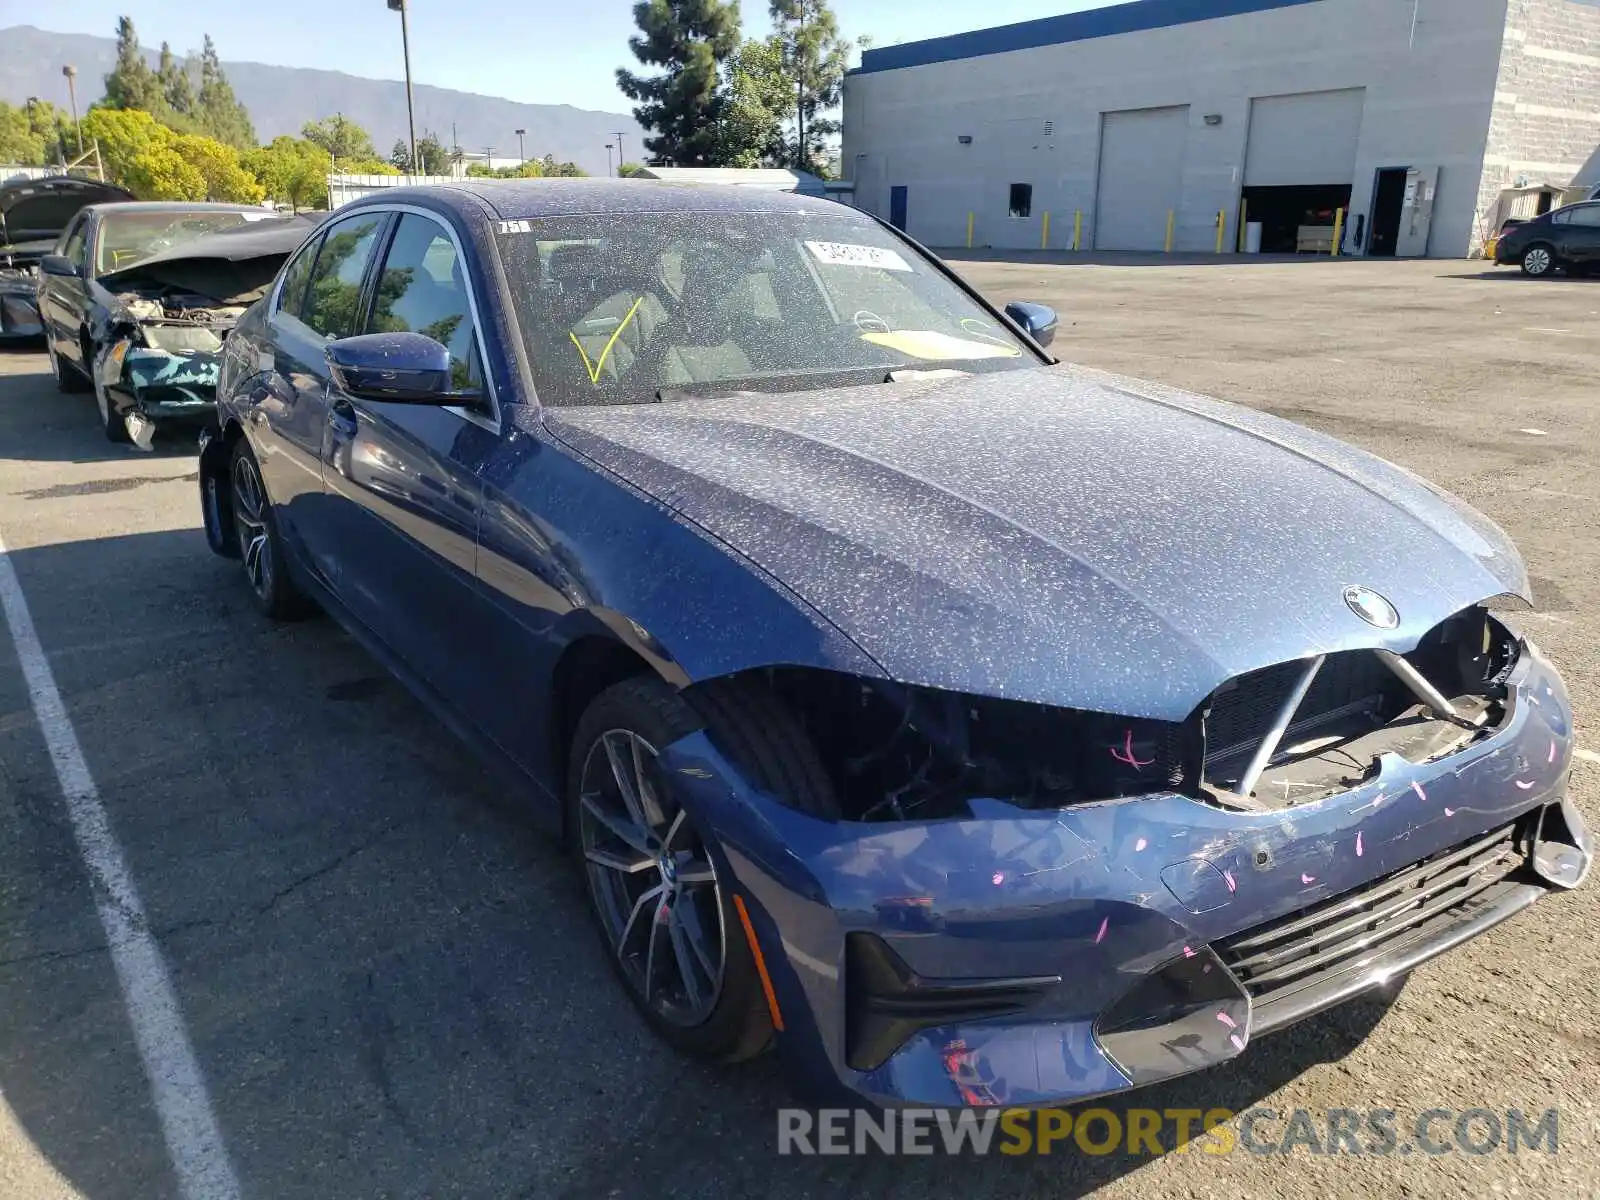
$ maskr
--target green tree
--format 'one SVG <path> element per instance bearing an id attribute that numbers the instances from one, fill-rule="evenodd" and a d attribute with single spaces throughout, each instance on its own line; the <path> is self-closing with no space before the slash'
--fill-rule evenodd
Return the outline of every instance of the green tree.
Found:
<path id="1" fill-rule="evenodd" d="M 724 75 L 725 106 L 719 130 L 720 145 L 719 160 L 724 166 L 748 168 L 783 165 L 790 160 L 783 133 L 783 124 L 792 107 L 796 93 L 785 70 L 783 44 L 775 34 L 764 39 L 746 39 L 726 65 Z"/>
<path id="2" fill-rule="evenodd" d="M 171 149 L 202 176 L 204 191 L 202 199 L 235 203 L 260 203 L 265 197 L 265 189 L 242 165 L 238 152 L 231 146 L 201 135 L 177 135 L 170 143 Z"/>
<path id="3" fill-rule="evenodd" d="M 165 106 L 160 82 L 145 60 L 133 22 L 130 17 L 124 16 L 118 19 L 116 61 L 114 67 L 104 78 L 105 93 L 101 105 L 114 109 L 137 109 L 149 112 L 159 111 Z"/>
<path id="4" fill-rule="evenodd" d="M 237 98 L 223 70 L 213 42 L 209 35 L 204 36 L 199 67 L 200 85 L 193 104 L 199 130 L 208 136 L 242 151 L 255 147 L 255 133 L 247 109 Z"/>
<path id="5" fill-rule="evenodd" d="M 640 64 L 662 68 L 662 74 L 640 75 L 623 68 L 616 71 L 619 88 L 637 103 L 633 115 L 652 135 L 644 143 L 652 155 L 681 166 L 718 165 L 718 124 L 724 99 L 720 85 L 719 65 L 739 47 L 739 12 L 736 0 L 642 0 L 633 7 L 634 19 L 640 33 L 630 38 L 629 47 Z"/>
<path id="6" fill-rule="evenodd" d="M 302 137 L 319 146 L 336 160 L 343 170 L 346 160 L 367 162 L 377 160 L 378 156 L 368 132 L 340 113 L 319 121 L 307 123 L 302 130 Z"/>
<path id="7" fill-rule="evenodd" d="M 392 149 L 388 160 L 390 164 L 402 171 L 409 172 L 411 168 L 411 155 L 406 143 L 403 139 L 397 139 Z"/>
<path id="8" fill-rule="evenodd" d="M 186 118 L 193 118 L 196 102 L 194 92 L 188 73 L 184 65 L 175 59 L 168 43 L 162 42 L 156 76 L 165 108 L 173 114 Z"/>
<path id="9" fill-rule="evenodd" d="M 41 165 L 45 164 L 48 147 L 46 139 L 34 130 L 27 110 L 0 101 L 0 163 L 14 163 L 24 165 Z"/>
<path id="10" fill-rule="evenodd" d="M 844 79 L 853 45 L 841 37 L 836 17 L 826 0 L 770 0 L 770 13 L 793 94 L 789 107 L 795 121 L 795 135 L 791 148 L 791 162 L 797 169 L 820 172 L 821 161 L 825 158 L 827 139 L 840 133 L 840 122 L 828 115 L 840 105 Z"/>
<path id="11" fill-rule="evenodd" d="M 644 169 L 641 163 L 630 162 L 626 162 L 619 165 L 616 169 L 617 176 L 621 178 L 627 178 L 632 177 L 640 173 Z"/>
<path id="12" fill-rule="evenodd" d="M 417 154 L 420 161 L 418 165 L 418 172 L 435 175 L 447 174 L 452 160 L 451 154 L 433 131 L 427 131 L 418 139 Z"/>
<path id="13" fill-rule="evenodd" d="M 246 152 L 241 164 L 259 183 L 268 197 L 297 211 L 306 208 L 326 208 L 328 204 L 327 180 L 329 160 L 322 148 L 308 141 L 281 135 L 269 145 Z"/>

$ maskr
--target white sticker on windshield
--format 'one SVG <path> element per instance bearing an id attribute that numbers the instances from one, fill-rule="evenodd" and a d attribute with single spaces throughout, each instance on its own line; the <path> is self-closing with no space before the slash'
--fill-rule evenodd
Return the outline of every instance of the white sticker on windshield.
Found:
<path id="1" fill-rule="evenodd" d="M 909 272 L 913 269 L 908 262 L 894 250 L 871 246 L 837 242 L 808 240 L 804 244 L 817 260 L 828 265 L 860 267 L 873 267 L 885 270 Z"/>

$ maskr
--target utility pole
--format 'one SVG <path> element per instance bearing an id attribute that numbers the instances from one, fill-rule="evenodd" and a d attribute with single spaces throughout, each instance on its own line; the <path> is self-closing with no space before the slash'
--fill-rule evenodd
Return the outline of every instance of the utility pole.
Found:
<path id="1" fill-rule="evenodd" d="M 624 131 L 616 131 L 614 134 L 617 153 L 617 170 L 620 175 L 620 168 L 624 161 L 623 146 Z"/>
<path id="2" fill-rule="evenodd" d="M 485 155 L 485 165 L 487 170 L 492 173 L 494 169 L 492 162 L 494 146 L 486 146 Z"/>
<path id="3" fill-rule="evenodd" d="M 526 163 L 526 159 L 524 139 L 526 130 L 521 128 L 513 130 L 519 141 L 519 158 L 524 166 Z"/>
<path id="4" fill-rule="evenodd" d="M 84 152 L 84 147 L 75 94 L 75 80 L 77 73 L 75 66 L 69 64 L 62 67 L 62 74 L 66 78 L 69 91 L 69 99 L 75 128 L 78 151 L 80 155 Z"/>
<path id="5" fill-rule="evenodd" d="M 408 0 L 387 0 L 387 6 L 390 10 L 399 12 L 401 19 L 410 151 L 410 164 L 413 172 L 420 171 L 421 165 L 418 160 L 414 115 L 413 91 L 409 50 L 408 15 Z"/>

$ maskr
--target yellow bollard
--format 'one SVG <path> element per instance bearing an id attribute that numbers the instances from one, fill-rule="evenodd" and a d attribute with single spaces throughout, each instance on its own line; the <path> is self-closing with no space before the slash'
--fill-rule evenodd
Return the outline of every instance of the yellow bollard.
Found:
<path id="1" fill-rule="evenodd" d="M 1338 257 L 1340 253 L 1340 244 L 1345 212 L 1344 208 L 1338 208 L 1336 212 L 1331 253 L 1331 257 Z"/>
<path id="2" fill-rule="evenodd" d="M 1169 210 L 1166 233 L 1165 248 L 1166 253 L 1172 252 L 1174 238 L 1175 210 Z"/>
<path id="3" fill-rule="evenodd" d="M 1224 210 L 1219 210 L 1217 218 L 1216 254 L 1222 254 L 1225 236 L 1226 215 Z"/>
<path id="4" fill-rule="evenodd" d="M 1240 207 L 1240 214 L 1237 235 L 1237 252 L 1243 254 L 1247 248 L 1248 214 L 1248 201 L 1241 198 Z"/>
<path id="5" fill-rule="evenodd" d="M 974 228 L 974 214 L 969 212 L 967 218 L 967 230 L 966 245 L 969 250 L 973 247 Z"/>
<path id="6" fill-rule="evenodd" d="M 1043 215 L 1042 225 L 1041 250 L 1048 249 L 1050 225 L 1050 215 L 1049 211 L 1045 211 Z"/>
<path id="7" fill-rule="evenodd" d="M 1075 252 L 1081 249 L 1082 215 L 1082 210 L 1075 210 L 1073 241 L 1072 248 Z"/>

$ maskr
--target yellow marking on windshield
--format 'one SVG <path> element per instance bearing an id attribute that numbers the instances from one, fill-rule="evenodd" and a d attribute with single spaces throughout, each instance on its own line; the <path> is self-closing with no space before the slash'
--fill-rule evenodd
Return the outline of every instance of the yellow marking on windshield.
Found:
<path id="1" fill-rule="evenodd" d="M 860 333 L 861 340 L 892 349 L 916 358 L 935 361 L 1011 357 L 1019 357 L 1019 349 L 989 341 L 956 337 L 934 330 L 902 330 Z"/>
<path id="2" fill-rule="evenodd" d="M 645 299 L 642 294 L 633 304 L 606 343 L 597 360 L 591 360 L 576 333 L 569 333 L 569 336 L 579 351 L 592 385 L 598 386 L 600 376 L 608 356 L 619 337 L 626 328 Z"/>

